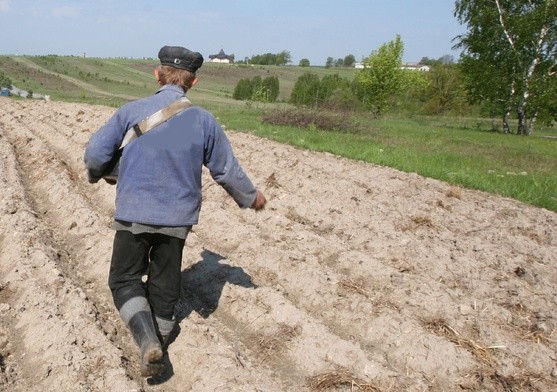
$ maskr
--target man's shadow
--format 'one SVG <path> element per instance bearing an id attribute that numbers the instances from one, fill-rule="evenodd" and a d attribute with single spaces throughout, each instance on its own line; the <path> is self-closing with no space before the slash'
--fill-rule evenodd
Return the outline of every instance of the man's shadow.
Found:
<path id="1" fill-rule="evenodd" d="M 204 318 L 208 318 L 218 307 L 219 301 L 225 284 L 228 283 L 247 288 L 257 288 L 249 275 L 245 273 L 243 269 L 239 267 L 234 267 L 220 262 L 224 257 L 208 250 L 204 249 L 201 254 L 202 259 L 182 272 L 182 284 L 181 297 L 175 308 L 175 316 L 178 324 L 187 317 L 194 311 Z"/>
<path id="2" fill-rule="evenodd" d="M 172 344 L 180 332 L 180 322 L 186 318 L 194 311 L 204 318 L 208 318 L 218 307 L 223 288 L 226 283 L 234 284 L 247 288 L 257 288 L 250 276 L 241 268 L 219 263 L 226 258 L 205 248 L 200 255 L 202 259 L 182 272 L 182 285 L 180 298 L 175 307 L 176 326 L 169 337 L 168 344 Z M 175 374 L 167 352 L 163 359 L 165 366 L 165 371 L 162 375 L 148 379 L 148 384 L 153 385 L 161 384 L 169 380 Z"/>

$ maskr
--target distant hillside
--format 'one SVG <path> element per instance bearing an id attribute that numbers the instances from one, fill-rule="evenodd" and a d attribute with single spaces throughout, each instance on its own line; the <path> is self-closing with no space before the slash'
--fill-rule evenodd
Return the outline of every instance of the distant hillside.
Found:
<path id="1" fill-rule="evenodd" d="M 153 93 L 158 88 L 152 72 L 159 60 L 111 59 L 87 58 L 68 56 L 51 56 L 0 56 L 0 71 L 10 78 L 15 86 L 21 89 L 49 96 L 54 100 L 74 102 L 83 102 L 117 106 L 127 101 L 143 97 Z M 262 77 L 275 76 L 279 78 L 280 91 L 279 100 L 286 101 L 289 97 L 295 82 L 299 76 L 306 72 L 316 73 L 321 77 L 327 74 L 338 74 L 342 77 L 352 79 L 355 73 L 355 69 L 343 68 L 307 67 L 289 66 L 258 66 L 205 63 L 198 73 L 200 83 L 190 92 L 190 97 L 198 102 L 226 102 L 230 104 L 242 104 L 230 98 L 239 79 L 250 79 L 258 75 Z"/>

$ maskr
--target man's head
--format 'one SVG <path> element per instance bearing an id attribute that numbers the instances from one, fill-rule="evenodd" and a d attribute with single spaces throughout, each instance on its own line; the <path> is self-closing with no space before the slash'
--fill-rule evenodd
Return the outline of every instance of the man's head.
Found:
<path id="1" fill-rule="evenodd" d="M 202 66 L 204 60 L 202 55 L 197 52 L 193 52 L 183 47 L 177 46 L 165 46 L 160 49 L 158 56 L 161 62 L 161 65 L 169 66 L 174 68 L 181 69 L 194 73 Z"/>
<path id="2" fill-rule="evenodd" d="M 160 49 L 158 56 L 161 63 L 155 70 L 155 75 L 160 85 L 172 84 L 179 85 L 185 92 L 197 83 L 196 72 L 203 64 L 203 57 L 200 53 L 191 51 L 183 47 L 177 46 L 165 46 Z"/>

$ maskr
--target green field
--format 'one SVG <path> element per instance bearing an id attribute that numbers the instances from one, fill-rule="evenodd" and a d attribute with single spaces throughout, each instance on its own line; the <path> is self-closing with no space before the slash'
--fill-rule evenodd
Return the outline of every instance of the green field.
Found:
<path id="1" fill-rule="evenodd" d="M 352 79 L 357 71 L 347 68 L 254 66 L 217 64 L 206 63 L 198 73 L 200 82 L 188 95 L 195 102 L 212 111 L 229 130 L 247 132 L 302 148 L 330 152 L 337 155 L 391 167 L 446 181 L 457 186 L 481 190 L 512 198 L 557 212 L 557 129 L 553 127 L 539 127 L 533 136 L 526 137 L 492 132 L 492 119 L 453 117 L 398 116 L 392 115 L 377 120 L 363 113 L 353 117 L 360 125 L 358 132 L 324 132 L 313 127 L 303 128 L 270 125 L 262 122 L 262 114 L 278 107 L 289 108 L 287 102 L 295 82 L 305 72 L 312 72 L 321 76 L 338 73 L 342 77 Z M 130 100 L 150 95 L 158 88 L 152 73 L 158 60 L 104 59 L 56 56 L 17 57 L 0 55 L 0 69 L 18 88 L 48 95 L 55 100 L 107 105 L 116 107 Z M 279 104 L 248 103 L 230 98 L 239 79 L 257 77 L 277 76 L 280 84 Z"/>

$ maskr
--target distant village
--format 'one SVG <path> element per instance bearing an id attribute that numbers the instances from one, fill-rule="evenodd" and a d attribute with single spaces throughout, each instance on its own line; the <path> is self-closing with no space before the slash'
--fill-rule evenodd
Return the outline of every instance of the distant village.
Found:
<path id="1" fill-rule="evenodd" d="M 216 54 L 212 54 L 208 56 L 207 62 L 215 63 L 228 64 L 235 64 L 235 57 L 233 54 L 231 55 L 225 53 L 224 49 L 222 49 Z M 430 66 L 422 64 L 418 62 L 419 63 L 406 63 L 402 64 L 401 69 L 410 70 L 415 71 L 426 72 L 430 71 Z M 357 69 L 361 69 L 365 68 L 364 63 L 360 62 L 356 62 L 351 66 Z M 247 57 L 246 60 L 239 62 L 242 63 L 247 62 Z M 82 57 L 87 57 L 85 52 Z M 143 58 L 144 60 L 153 58 Z"/>
<path id="2" fill-rule="evenodd" d="M 209 60 L 207 61 L 214 63 L 219 63 L 230 64 L 234 63 L 234 55 L 227 55 L 222 48 L 218 54 L 208 55 Z M 427 65 L 423 65 L 419 63 L 406 63 L 401 66 L 401 69 L 410 70 L 415 71 L 426 72 L 430 71 L 430 67 Z M 365 64 L 359 62 L 354 63 L 354 68 L 359 69 L 363 69 Z"/>

